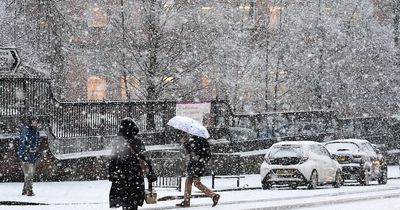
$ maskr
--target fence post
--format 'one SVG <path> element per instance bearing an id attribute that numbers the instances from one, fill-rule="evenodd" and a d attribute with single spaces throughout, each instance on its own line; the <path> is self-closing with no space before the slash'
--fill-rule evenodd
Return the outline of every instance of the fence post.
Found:
<path id="1" fill-rule="evenodd" d="M 101 121 L 100 128 L 100 143 L 101 145 L 99 149 L 104 149 L 105 147 L 104 143 L 104 139 L 105 131 L 104 132 L 105 126 L 105 116 L 106 118 L 105 111 L 106 113 L 105 108 L 105 104 L 100 105 L 99 103 L 101 116 L 100 123 Z"/>
<path id="2" fill-rule="evenodd" d="M 23 107 L 22 120 L 26 120 L 26 119 L 28 116 L 29 109 L 28 104 L 28 94 L 29 96 L 27 85 L 28 81 L 25 77 L 23 80 L 22 78 L 23 94 Z"/>
<path id="3" fill-rule="evenodd" d="M 151 131 L 155 130 L 155 126 L 154 113 L 154 101 L 150 101 L 152 102 L 146 102 L 146 117 L 147 115 L 146 122 L 146 131 L 152 130 Z"/>

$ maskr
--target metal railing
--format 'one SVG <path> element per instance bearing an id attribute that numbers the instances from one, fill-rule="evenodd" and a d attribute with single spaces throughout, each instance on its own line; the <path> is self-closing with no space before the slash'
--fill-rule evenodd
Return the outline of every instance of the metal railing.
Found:
<path id="1" fill-rule="evenodd" d="M 107 149 L 109 143 L 116 135 L 118 131 L 120 122 L 123 118 L 128 116 L 134 118 L 140 129 L 140 135 L 144 138 L 145 144 L 149 145 L 169 143 L 173 141 L 173 130 L 166 125 L 168 120 L 175 116 L 176 105 L 176 101 L 163 100 L 151 101 L 136 101 L 132 102 L 124 101 L 93 101 L 71 102 L 60 102 L 54 98 L 51 88 L 51 83 L 50 79 L 0 76 L 0 128 L 1 133 L 14 133 L 16 136 L 22 123 L 28 115 L 34 115 L 38 116 L 42 128 L 48 135 L 50 148 L 56 154 L 64 154 L 91 151 L 95 151 Z M 216 101 L 211 101 L 211 106 L 210 123 L 212 127 L 212 135 L 218 135 L 218 128 L 226 126 L 230 122 L 226 120 L 230 113 L 229 104 L 225 101 L 220 100 Z"/>

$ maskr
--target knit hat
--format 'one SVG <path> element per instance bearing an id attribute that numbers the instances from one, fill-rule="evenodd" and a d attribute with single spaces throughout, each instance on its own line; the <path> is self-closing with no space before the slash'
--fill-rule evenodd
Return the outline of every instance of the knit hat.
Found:
<path id="1" fill-rule="evenodd" d="M 132 137 L 138 134 L 139 133 L 139 129 L 138 127 L 132 118 L 128 117 L 122 119 L 121 123 L 119 127 L 119 130 L 118 135 L 123 136 Z"/>

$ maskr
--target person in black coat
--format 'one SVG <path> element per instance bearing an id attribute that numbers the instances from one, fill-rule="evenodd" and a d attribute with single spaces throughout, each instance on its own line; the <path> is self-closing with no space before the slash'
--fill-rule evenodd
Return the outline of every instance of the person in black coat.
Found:
<path id="1" fill-rule="evenodd" d="M 206 168 L 206 164 L 211 157 L 211 151 L 210 146 L 206 138 L 199 137 L 194 135 L 191 139 L 189 134 L 184 134 L 181 140 L 186 153 L 188 155 L 189 159 L 187 163 L 187 174 L 185 182 L 184 199 L 181 203 L 176 204 L 177 207 L 190 207 L 190 200 L 191 194 L 192 184 L 201 191 L 211 198 L 213 202 L 212 208 L 219 202 L 220 195 L 213 192 L 211 190 L 201 183 L 200 177 L 204 175 Z"/>
<path id="2" fill-rule="evenodd" d="M 112 183 L 109 196 L 110 208 L 116 208 L 121 207 L 125 210 L 136 210 L 138 207 L 143 205 L 145 195 L 144 172 L 140 165 L 139 158 L 145 161 L 149 171 L 147 177 L 149 182 L 153 182 L 157 180 L 157 176 L 154 173 L 150 159 L 145 154 L 145 147 L 141 139 L 136 136 L 139 131 L 139 129 L 132 118 L 124 118 L 121 122 L 120 128 L 118 133 L 119 139 L 113 142 L 113 147 L 111 160 L 110 162 L 108 175 L 109 179 Z"/>

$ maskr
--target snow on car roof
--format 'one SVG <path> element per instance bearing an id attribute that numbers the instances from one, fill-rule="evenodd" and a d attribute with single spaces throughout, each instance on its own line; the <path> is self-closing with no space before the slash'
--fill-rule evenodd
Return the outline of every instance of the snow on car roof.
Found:
<path id="1" fill-rule="evenodd" d="M 360 139 L 339 139 L 337 140 L 329 141 L 324 144 L 331 143 L 342 143 L 346 142 L 358 144 L 363 143 L 369 142 L 368 140 Z"/>
<path id="2" fill-rule="evenodd" d="M 300 146 L 307 145 L 320 144 L 320 143 L 313 141 L 283 141 L 273 144 L 273 146 L 277 146 L 292 145 L 296 145 Z"/>

